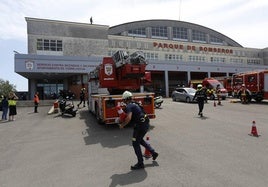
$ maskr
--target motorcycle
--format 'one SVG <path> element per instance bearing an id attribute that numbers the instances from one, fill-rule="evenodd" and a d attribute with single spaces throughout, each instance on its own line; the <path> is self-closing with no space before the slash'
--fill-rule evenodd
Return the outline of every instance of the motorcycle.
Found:
<path id="1" fill-rule="evenodd" d="M 68 100 L 68 97 L 65 99 L 61 99 L 59 102 L 59 107 L 62 115 L 67 114 L 69 114 L 73 116 L 74 117 L 76 116 L 77 110 L 78 109 L 74 109 L 74 105 L 72 100 Z M 67 102 L 68 101 L 68 104 Z"/>
<path id="2" fill-rule="evenodd" d="M 158 96 L 154 97 L 154 107 L 156 108 L 160 108 L 163 102 L 164 101 L 162 96 Z"/>

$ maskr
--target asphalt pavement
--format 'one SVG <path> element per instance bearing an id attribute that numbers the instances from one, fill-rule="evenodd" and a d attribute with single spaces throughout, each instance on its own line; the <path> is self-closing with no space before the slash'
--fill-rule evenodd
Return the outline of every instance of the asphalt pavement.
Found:
<path id="1" fill-rule="evenodd" d="M 132 128 L 119 129 L 117 125 L 99 125 L 93 115 L 88 112 L 87 108 L 79 108 L 77 117 L 65 116 L 58 114 L 47 115 L 50 106 L 39 107 L 39 113 L 33 113 L 33 107 L 17 107 L 18 113 L 15 121 L 7 122 L 0 122 L 0 187 L 62 187 L 85 187 L 98 186 L 102 187 L 129 186 L 149 187 L 153 186 L 162 187 L 177 186 L 185 187 L 200 186 L 209 187 L 234 186 L 238 187 L 267 186 L 268 182 L 268 123 L 268 101 L 260 104 L 254 103 L 246 105 L 230 102 L 230 99 L 224 101 L 222 106 L 214 106 L 212 101 L 205 105 L 204 112 L 204 117 L 200 118 L 197 114 L 197 105 L 180 102 L 173 102 L 170 98 L 166 98 L 161 108 L 155 110 L 157 117 L 151 121 L 151 128 L 147 135 L 150 139 L 150 143 L 159 153 L 157 160 L 145 159 L 145 169 L 134 171 L 130 171 L 130 166 L 136 163 L 136 158 L 131 144 Z M 259 137 L 250 136 L 253 121 L 255 121 Z"/>

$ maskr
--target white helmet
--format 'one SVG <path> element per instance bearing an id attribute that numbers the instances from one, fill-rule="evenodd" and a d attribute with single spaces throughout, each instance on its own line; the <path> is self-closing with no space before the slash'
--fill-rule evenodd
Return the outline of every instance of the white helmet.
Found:
<path id="1" fill-rule="evenodd" d="M 199 84 L 198 83 L 197 88 L 202 88 L 202 86 L 203 85 Z"/>
<path id="2" fill-rule="evenodd" d="M 125 91 L 122 96 L 122 99 L 127 99 L 132 97 L 132 93 L 128 91 Z"/>

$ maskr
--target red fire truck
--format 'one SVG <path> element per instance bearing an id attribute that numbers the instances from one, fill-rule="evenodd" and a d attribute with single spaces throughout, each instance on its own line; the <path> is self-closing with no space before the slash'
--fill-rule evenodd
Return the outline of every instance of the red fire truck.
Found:
<path id="1" fill-rule="evenodd" d="M 236 97 L 240 98 L 241 94 L 240 91 L 242 84 L 244 84 L 249 93 L 249 99 L 248 97 L 249 102 L 252 98 L 258 102 L 262 101 L 264 99 L 268 99 L 268 70 L 259 70 L 257 71 L 243 72 L 235 74 L 232 77 L 232 81 L 233 95 Z"/>
<path id="2" fill-rule="evenodd" d="M 222 99 L 225 100 L 228 95 L 227 91 L 224 87 L 217 79 L 213 78 L 206 78 L 202 80 L 192 80 L 189 82 L 189 86 L 194 88 L 196 89 L 198 84 L 202 84 L 203 87 L 206 87 L 207 91 L 207 94 L 208 98 L 213 100 L 217 97 L 216 93 L 216 89 L 217 85 L 220 85 L 220 94 Z"/>
<path id="3" fill-rule="evenodd" d="M 88 89 L 89 97 L 88 101 L 89 111 L 92 112 L 100 123 L 109 124 L 114 124 L 119 122 L 119 116 L 117 112 L 117 106 L 121 106 L 124 110 L 125 104 L 122 100 L 122 93 L 126 90 L 133 92 L 133 99 L 142 105 L 149 118 L 155 118 L 154 101 L 154 93 L 143 93 L 143 86 L 151 82 L 151 78 L 150 73 L 145 71 L 145 68 L 147 64 L 142 52 L 136 52 L 130 55 L 123 51 L 118 51 L 111 57 L 104 57 L 102 62 L 96 69 L 89 73 L 89 84 Z"/>
<path id="4" fill-rule="evenodd" d="M 212 77 L 218 80 L 223 86 L 227 91 L 228 92 L 228 96 L 232 96 L 233 91 L 232 86 L 232 77 L 230 76 L 226 77 Z"/>

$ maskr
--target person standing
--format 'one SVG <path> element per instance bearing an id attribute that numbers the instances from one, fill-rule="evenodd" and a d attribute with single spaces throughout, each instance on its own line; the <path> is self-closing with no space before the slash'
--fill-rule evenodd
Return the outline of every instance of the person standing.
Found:
<path id="1" fill-rule="evenodd" d="M 34 96 L 34 113 L 38 113 L 39 97 L 39 92 L 36 92 Z"/>
<path id="2" fill-rule="evenodd" d="M 242 84 L 241 89 L 240 87 L 241 101 L 242 104 L 247 104 L 249 100 L 248 97 L 249 99 L 249 93 L 246 87 L 245 88 L 245 84 Z"/>
<path id="3" fill-rule="evenodd" d="M 8 101 L 6 96 L 3 96 L 2 105 L 2 120 L 7 120 L 8 106 Z"/>
<path id="4" fill-rule="evenodd" d="M 199 116 L 203 117 L 203 114 L 204 102 L 207 101 L 207 96 L 205 90 L 203 89 L 201 84 L 198 84 L 196 93 L 195 94 L 193 98 L 194 101 L 196 99 L 198 103 L 199 112 L 198 115 L 201 115 Z"/>
<path id="5" fill-rule="evenodd" d="M 16 104 L 16 100 L 18 100 L 18 98 L 14 92 L 10 92 L 8 100 L 9 110 L 9 121 L 13 121 L 15 120 L 14 116 L 17 115 Z"/>
<path id="6" fill-rule="evenodd" d="M 221 90 L 220 85 L 219 83 L 216 87 L 216 93 L 218 101 L 218 103 L 216 104 L 221 105 Z"/>
<path id="7" fill-rule="evenodd" d="M 158 153 L 143 139 L 145 135 L 149 129 L 149 119 L 143 109 L 139 104 L 134 102 L 132 99 L 132 93 L 128 91 L 125 91 L 122 96 L 123 101 L 127 104 L 126 109 L 126 113 L 127 115 L 124 121 L 120 124 L 119 125 L 120 129 L 124 128 L 127 124 L 132 123 L 134 124 L 134 129 L 132 139 L 132 145 L 138 161 L 135 165 L 131 166 L 131 170 L 135 170 L 144 168 L 143 157 L 140 144 L 141 145 L 147 149 L 152 155 L 153 160 L 154 160 L 158 157 Z"/>
<path id="8" fill-rule="evenodd" d="M 79 105 L 83 103 L 83 107 L 85 107 L 85 88 L 82 88 L 80 94 L 80 102 L 77 106 L 77 107 L 81 106 Z"/>

